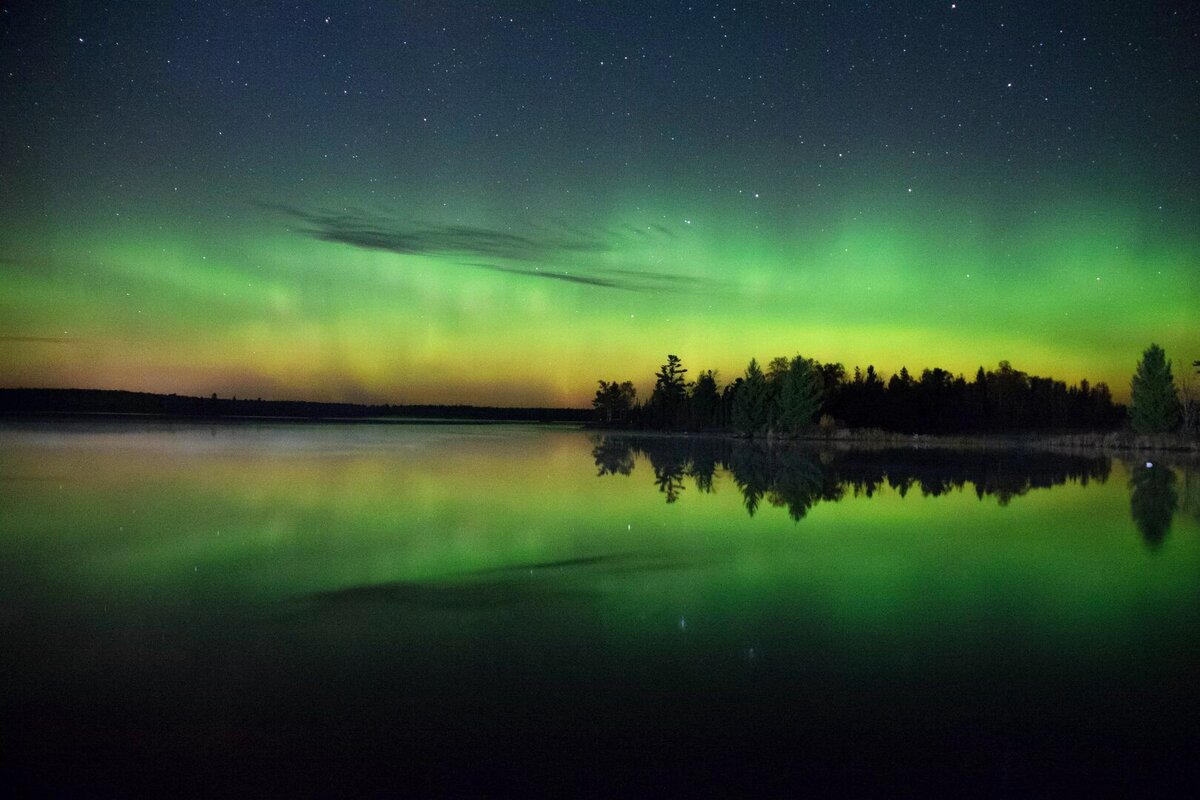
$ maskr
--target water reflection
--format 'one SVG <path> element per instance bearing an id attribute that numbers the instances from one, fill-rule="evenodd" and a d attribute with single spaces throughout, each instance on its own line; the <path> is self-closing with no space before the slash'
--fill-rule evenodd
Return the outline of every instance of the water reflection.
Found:
<path id="1" fill-rule="evenodd" d="M 841 794 L 881 794 L 926 775 L 946 776 L 945 794 L 1055 795 L 1089 777 L 1114 794 L 1158 794 L 1195 768 L 1200 654 L 1200 474 L 1184 454 L 1162 468 L 1096 456 L 939 450 L 811 451 L 735 441 L 626 435 L 592 438 L 576 430 L 515 427 L 321 425 L 99 426 L 73 431 L 56 422 L 0 431 L 0 642 L 0 732 L 0 783 L 51 795 L 130 794 L 124 776 L 145 774 L 232 795 L 218 777 L 255 773 L 276 793 L 492 794 L 629 794 L 679 774 L 696 775 L 696 791 L 792 795 L 834 785 Z M 876 764 L 911 765 L 866 787 L 847 778 Z M 606 769 L 630 776 L 629 785 L 604 784 Z M 339 769 L 366 777 L 348 788 Z"/>
<path id="2" fill-rule="evenodd" d="M 1159 548 L 1169 532 L 1174 515 L 1179 504 L 1179 496 L 1176 485 L 1176 477 L 1173 471 L 1164 465 L 1149 461 L 1131 467 L 1129 486 L 1131 491 L 1130 502 L 1131 515 L 1147 546 L 1153 549 Z"/>
<path id="3" fill-rule="evenodd" d="M 1200 521 L 1200 470 L 1185 468 L 1182 472 L 1182 483 L 1179 502 L 1180 510 L 1195 519 Z"/>
<path id="4" fill-rule="evenodd" d="M 847 495 L 872 497 L 885 484 L 903 497 L 913 489 L 928 497 L 966 489 L 968 483 L 979 498 L 994 497 L 1002 506 L 1034 489 L 1047 488 L 1071 481 L 1085 485 L 1090 481 L 1106 482 L 1111 470 L 1111 458 L 1101 455 L 1008 451 L 924 450 L 889 448 L 874 450 L 808 450 L 739 440 L 601 435 L 593 438 L 593 455 L 598 475 L 631 475 L 639 455 L 649 461 L 655 483 L 669 504 L 678 501 L 686 490 L 685 479 L 690 478 L 697 492 L 712 492 L 717 471 L 727 471 L 743 497 L 744 509 L 753 517 L 764 500 L 772 506 L 786 508 L 793 520 L 802 520 L 813 505 L 820 501 L 835 502 Z M 1157 484 L 1143 491 L 1157 492 Z"/>

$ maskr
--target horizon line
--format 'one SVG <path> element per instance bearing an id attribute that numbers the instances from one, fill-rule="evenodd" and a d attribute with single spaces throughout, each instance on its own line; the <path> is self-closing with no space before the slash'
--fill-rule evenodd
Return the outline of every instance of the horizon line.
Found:
<path id="1" fill-rule="evenodd" d="M 591 406 L 485 405 L 459 402 L 370 402 L 334 400 L 288 399 L 227 395 L 223 396 L 216 392 L 206 395 L 127 389 L 71 387 L 0 386 L 0 392 L 98 392 L 149 395 L 163 397 L 173 397 L 205 401 L 218 400 L 244 402 L 279 403 L 301 403 L 317 405 L 330 405 L 353 406 L 364 408 L 381 407 L 417 408 L 434 407 L 515 410 L 585 411 L 591 413 Z"/>

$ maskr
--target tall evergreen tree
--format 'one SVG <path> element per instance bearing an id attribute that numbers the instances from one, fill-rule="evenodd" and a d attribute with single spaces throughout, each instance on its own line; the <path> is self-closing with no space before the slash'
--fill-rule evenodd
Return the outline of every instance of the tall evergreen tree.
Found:
<path id="1" fill-rule="evenodd" d="M 1175 428 L 1179 421 L 1179 404 L 1171 368 L 1171 362 L 1166 359 L 1164 350 L 1156 344 L 1152 344 L 1144 352 L 1131 381 L 1131 405 L 1129 410 L 1132 427 L 1139 433 L 1152 433 L 1169 431 Z"/>
<path id="2" fill-rule="evenodd" d="M 823 400 L 823 380 L 811 361 L 798 355 L 791 360 L 788 370 L 783 375 L 779 398 L 779 409 L 778 422 L 781 429 L 789 433 L 798 433 L 811 426 Z"/>
<path id="3" fill-rule="evenodd" d="M 780 401 L 784 380 L 790 366 L 790 360 L 783 356 L 777 356 L 769 362 L 765 371 L 767 390 L 767 398 L 768 412 L 767 427 L 773 429 L 780 427 Z"/>
<path id="4" fill-rule="evenodd" d="M 731 383 L 726 385 L 721 393 L 720 415 L 719 422 L 720 427 L 729 427 L 733 425 L 733 409 L 736 403 L 736 398 L 741 388 L 744 384 L 744 378 L 739 376 Z"/>
<path id="5" fill-rule="evenodd" d="M 687 372 L 678 356 L 669 353 L 667 363 L 662 365 L 656 376 L 655 387 L 651 396 L 650 403 L 661 424 L 666 427 L 677 427 L 684 424 L 686 393 L 686 384 L 684 376 Z"/>
<path id="6" fill-rule="evenodd" d="M 695 383 L 691 388 L 690 400 L 693 424 L 700 429 L 716 427 L 719 425 L 721 399 L 718 391 L 715 373 L 710 369 L 701 373 Z"/>
<path id="7" fill-rule="evenodd" d="M 743 382 L 735 394 L 732 412 L 732 422 L 737 431 L 751 435 L 762 432 L 766 427 L 769 420 L 769 389 L 767 380 L 756 360 L 752 359 L 747 368 Z"/>

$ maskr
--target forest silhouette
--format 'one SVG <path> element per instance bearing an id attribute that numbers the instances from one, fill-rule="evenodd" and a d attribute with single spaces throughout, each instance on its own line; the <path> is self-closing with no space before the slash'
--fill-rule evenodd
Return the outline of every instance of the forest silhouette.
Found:
<path id="1" fill-rule="evenodd" d="M 1126 419 L 1126 408 L 1115 402 L 1106 383 L 1091 384 L 1085 379 L 1074 385 L 1056 379 L 1028 374 L 1003 361 L 993 371 L 980 367 L 971 381 L 940 368 L 924 369 L 917 377 L 904 368 L 886 380 L 872 365 L 848 374 L 843 363 L 824 363 L 799 356 L 774 358 L 765 369 L 752 359 L 744 374 L 721 388 L 715 371 L 703 371 L 691 382 L 680 358 L 672 353 L 658 371 L 650 398 L 640 403 L 633 382 L 601 381 L 593 401 L 597 422 L 605 426 L 655 430 L 734 431 L 747 435 L 799 435 L 817 428 L 827 433 L 838 427 L 878 429 L 891 432 L 940 434 L 1036 431 L 1107 430 L 1118 428 Z"/>

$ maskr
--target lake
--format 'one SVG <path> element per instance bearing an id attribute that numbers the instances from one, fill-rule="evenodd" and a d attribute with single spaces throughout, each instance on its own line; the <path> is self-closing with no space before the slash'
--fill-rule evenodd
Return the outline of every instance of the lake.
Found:
<path id="1" fill-rule="evenodd" d="M 3 678 L 0 776 L 10 788 L 41 793 L 206 795 L 249 790 L 270 794 L 658 794 L 670 786 L 694 794 L 902 794 L 932 790 L 978 795 L 1145 794 L 1197 777 L 1200 707 L 1200 471 L 1186 464 L 1081 454 L 933 450 L 811 451 L 696 438 L 605 436 L 565 427 L 367 424 L 9 422 L 0 425 L 0 662 Z"/>

